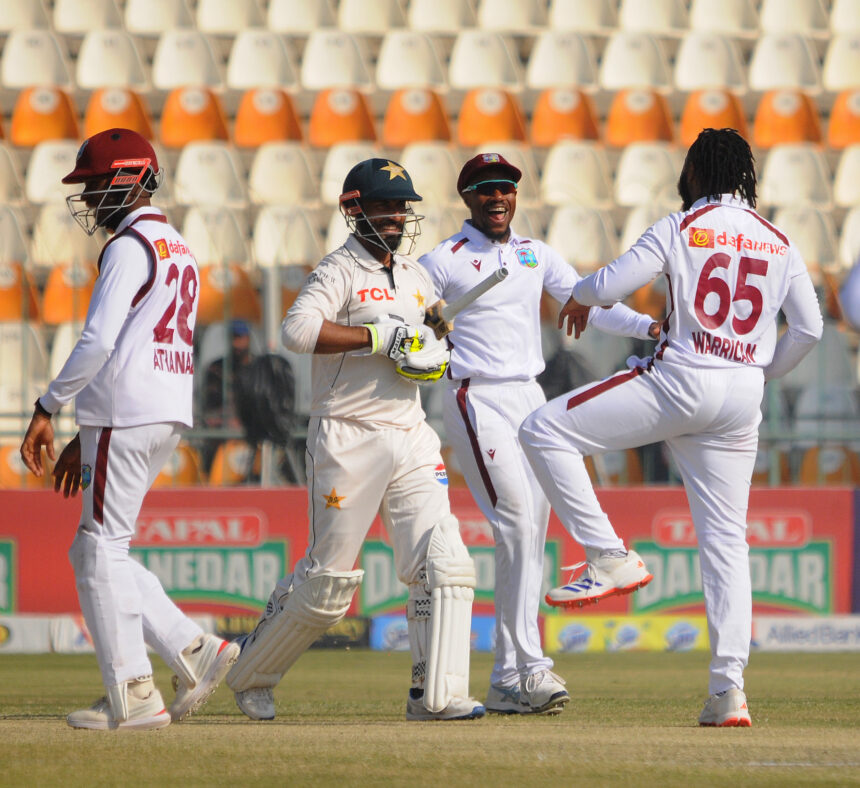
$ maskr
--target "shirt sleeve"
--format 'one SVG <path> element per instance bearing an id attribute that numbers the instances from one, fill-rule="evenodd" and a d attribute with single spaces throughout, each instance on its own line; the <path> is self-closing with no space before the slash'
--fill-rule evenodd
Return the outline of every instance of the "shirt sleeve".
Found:
<path id="1" fill-rule="evenodd" d="M 129 316 L 133 299 L 150 277 L 152 261 L 149 253 L 140 241 L 132 236 L 124 236 L 110 243 L 103 254 L 100 272 L 95 284 L 82 334 L 58 375 L 49 385 L 47 393 L 39 399 L 44 408 L 53 413 L 69 402 L 90 383 L 111 355 L 120 332 Z"/>
<path id="2" fill-rule="evenodd" d="M 577 271 L 553 248 L 545 244 L 540 244 L 541 256 L 545 263 L 543 287 L 550 295 L 562 304 L 568 300 L 573 290 L 574 286 L 581 278 Z"/>
<path id="3" fill-rule="evenodd" d="M 288 311 L 282 325 L 282 343 L 290 350 L 297 353 L 313 353 L 324 320 L 337 322 L 338 315 L 346 299 L 348 279 L 342 266 L 338 266 L 331 257 L 322 261 L 306 280 L 293 305 Z"/>
<path id="4" fill-rule="evenodd" d="M 652 339 L 648 332 L 650 327 L 654 320 L 651 316 L 636 311 L 621 303 L 616 303 L 609 309 L 604 309 L 600 307 L 594 307 L 590 310 L 588 323 L 609 334 L 619 336 L 628 336 L 643 339 Z"/>
<path id="5" fill-rule="evenodd" d="M 674 216 L 667 216 L 648 228 L 630 249 L 610 263 L 576 284 L 573 290 L 573 296 L 579 304 L 594 306 L 608 305 L 619 302 L 641 287 L 647 285 L 664 271 L 669 259 L 672 238 L 676 234 Z"/>
<path id="6" fill-rule="evenodd" d="M 823 335 L 823 321 L 819 303 L 811 279 L 801 259 L 802 269 L 792 276 L 782 309 L 787 321 L 787 328 L 777 343 L 772 361 L 764 370 L 766 380 L 782 377 L 794 368 L 813 348 Z"/>

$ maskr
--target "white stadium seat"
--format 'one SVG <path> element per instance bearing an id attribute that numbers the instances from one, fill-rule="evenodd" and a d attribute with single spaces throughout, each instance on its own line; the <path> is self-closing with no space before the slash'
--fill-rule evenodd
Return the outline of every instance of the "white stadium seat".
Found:
<path id="1" fill-rule="evenodd" d="M 614 189 L 615 200 L 619 205 L 630 206 L 653 202 L 662 199 L 670 198 L 676 194 L 676 186 L 683 158 L 668 144 L 659 142 L 649 143 L 632 143 L 623 150 L 616 169 Z"/>
<path id="2" fill-rule="evenodd" d="M 205 86 L 219 89 L 223 81 L 210 41 L 201 33 L 195 30 L 167 30 L 159 36 L 152 63 L 152 84 L 161 91 L 189 85 Z"/>
<path id="3" fill-rule="evenodd" d="M 324 244 L 324 254 L 328 254 L 343 244 L 346 240 L 349 234 L 349 230 L 345 223 L 343 216 L 338 209 L 334 209 L 330 215 L 329 221 L 327 225 Z"/>
<path id="4" fill-rule="evenodd" d="M 711 0 L 692 0 L 689 15 L 689 22 L 691 30 L 715 32 L 736 37 L 744 37 L 751 38 L 757 35 L 758 19 L 752 0 L 722 0 L 718 4 Z"/>
<path id="5" fill-rule="evenodd" d="M 269 0 L 267 15 L 267 25 L 269 29 L 284 34 L 305 36 L 317 29 L 336 26 L 336 18 L 330 0 Z"/>
<path id="6" fill-rule="evenodd" d="M 9 144 L 0 142 L 0 204 L 17 204 L 22 202 L 24 196 L 22 187 L 23 183 L 20 165 L 17 155 Z"/>
<path id="7" fill-rule="evenodd" d="M 440 207 L 460 204 L 460 198 L 456 191 L 456 182 L 462 163 L 456 160 L 451 146 L 443 142 L 417 142 L 405 146 L 398 160 L 410 175 L 417 191 L 424 200 L 416 210 L 425 213 L 425 206 Z"/>
<path id="8" fill-rule="evenodd" d="M 31 248 L 31 260 L 34 265 L 47 267 L 69 262 L 84 262 L 96 260 L 100 252 L 98 240 L 85 234 L 72 216 L 65 201 L 46 202 L 39 208 L 33 227 L 33 238 Z"/>
<path id="9" fill-rule="evenodd" d="M 691 91 L 704 89 L 723 88 L 739 93 L 747 90 L 743 62 L 738 45 L 730 37 L 714 32 L 689 32 L 682 40 L 675 60 L 674 73 L 675 86 L 681 91 Z"/>
<path id="10" fill-rule="evenodd" d="M 850 210 L 843 219 L 839 239 L 839 262 L 843 268 L 850 268 L 860 260 L 860 204 Z M 0 221 L 2 221 L 2 214 L 0 214 Z"/>
<path id="11" fill-rule="evenodd" d="M 410 87 L 428 87 L 438 89 L 447 85 L 441 56 L 431 36 L 424 33 L 408 30 L 392 30 L 385 34 L 381 44 L 376 67 L 376 83 L 382 90 L 393 90 Z"/>
<path id="12" fill-rule="evenodd" d="M 799 204 L 810 203 L 822 208 L 830 208 L 832 203 L 831 180 L 829 170 L 820 149 L 816 145 L 805 143 L 774 146 L 769 153 L 761 171 L 760 179 L 759 198 L 763 204 L 779 207 L 791 207 Z"/>
<path id="13" fill-rule="evenodd" d="M 366 159 L 381 156 L 381 151 L 374 143 L 359 141 L 355 142 L 338 143 L 330 147 L 324 160 L 320 182 L 320 197 L 325 205 L 338 206 L 345 176 L 353 166 Z"/>
<path id="14" fill-rule="evenodd" d="M 829 18 L 830 29 L 833 34 L 837 34 L 847 32 L 860 32 L 860 0 L 833 0 Z"/>
<path id="15" fill-rule="evenodd" d="M 0 62 L 0 81 L 5 88 L 18 89 L 34 86 L 45 85 L 70 89 L 73 84 L 66 48 L 60 37 L 45 28 L 31 30 L 13 30 L 6 40 Z"/>
<path id="16" fill-rule="evenodd" d="M 474 88 L 493 87 L 517 90 L 522 86 L 522 74 L 512 41 L 498 33 L 476 29 L 460 31 L 454 43 L 449 62 L 449 83 L 452 88 L 467 90 Z"/>
<path id="17" fill-rule="evenodd" d="M 624 30 L 630 30 L 651 33 L 657 35 L 677 35 L 687 27 L 687 15 L 686 8 L 682 0 L 650 0 L 646 4 L 639 0 L 621 0 L 618 16 L 619 27 Z"/>
<path id="18" fill-rule="evenodd" d="M 374 86 L 368 66 L 369 58 L 366 43 L 362 37 L 338 30 L 319 29 L 312 32 L 308 37 L 302 57 L 301 72 L 301 84 L 304 89 L 316 91 L 338 87 L 350 87 L 369 89 Z"/>
<path id="19" fill-rule="evenodd" d="M 672 85 L 666 53 L 658 38 L 645 33 L 630 31 L 619 31 L 611 35 L 604 50 L 599 71 L 599 82 L 603 89 L 613 91 L 629 88 L 651 87 L 660 90 L 670 90 Z"/>
<path id="20" fill-rule="evenodd" d="M 794 33 L 773 33 L 763 35 L 757 42 L 750 62 L 748 78 L 750 88 L 757 91 L 764 91 L 782 88 L 797 88 L 810 93 L 821 92 L 821 78 L 817 59 L 809 43 L 804 37 Z"/>
<path id="21" fill-rule="evenodd" d="M 595 54 L 591 43 L 587 37 L 572 31 L 544 30 L 537 36 L 529 57 L 526 73 L 526 84 L 529 88 L 538 89 L 561 86 L 575 86 L 588 90 L 597 88 L 597 67 Z"/>
<path id="22" fill-rule="evenodd" d="M 616 3 L 612 0 L 550 0 L 548 12 L 548 28 L 559 30 L 573 30 L 584 33 L 608 34 L 617 26 Z"/>
<path id="23" fill-rule="evenodd" d="M 120 29 L 122 25 L 122 16 L 115 0 L 55 0 L 53 16 L 54 28 L 57 32 L 67 34 L 83 34 L 90 31 L 106 29 Z"/>
<path id="24" fill-rule="evenodd" d="M 150 86 L 145 72 L 143 60 L 135 44 L 133 37 L 120 30 L 92 30 L 84 36 L 77 58 L 76 75 L 78 86 L 85 89 L 93 89 L 105 87 L 126 87 L 141 93 L 147 91 Z"/>
<path id="25" fill-rule="evenodd" d="M 249 199 L 253 204 L 270 205 L 306 205 L 319 201 L 319 185 L 313 170 L 308 152 L 304 146 L 297 142 L 285 141 L 265 143 L 257 148 L 251 164 L 248 180 Z"/>
<path id="26" fill-rule="evenodd" d="M 189 6 L 188 0 L 126 0 L 124 17 L 126 30 L 130 33 L 140 36 L 155 37 L 168 30 L 194 27 L 194 19 Z"/>
<path id="27" fill-rule="evenodd" d="M 285 40 L 280 34 L 264 29 L 245 29 L 238 33 L 231 47 L 227 64 L 226 83 L 229 88 L 240 90 L 264 87 L 280 87 L 288 90 L 298 88 L 299 84 L 295 60 Z"/>
<path id="28" fill-rule="evenodd" d="M 407 15 L 409 27 L 415 30 L 434 33 L 457 34 L 461 29 L 474 26 L 476 21 L 472 0 L 410 0 Z"/>
<path id="29" fill-rule="evenodd" d="M 27 165 L 25 184 L 25 193 L 30 202 L 39 204 L 52 201 L 64 200 L 67 195 L 79 192 L 81 188 L 79 184 L 63 185 L 60 180 L 74 169 L 79 143 L 73 140 L 52 140 L 39 143 L 35 146 Z"/>
<path id="30" fill-rule="evenodd" d="M 406 21 L 400 3 L 396 0 L 340 0 L 338 8 L 338 25 L 341 30 L 357 33 L 364 33 L 382 35 L 390 29 L 404 26 Z"/>
<path id="31" fill-rule="evenodd" d="M 659 201 L 633 206 L 628 213 L 621 230 L 619 248 L 622 253 L 632 247 L 642 234 L 648 228 L 661 218 L 674 211 L 678 210 L 679 206 L 677 201 L 673 204 L 665 198 Z"/>
<path id="32" fill-rule="evenodd" d="M 852 32 L 835 34 L 830 41 L 824 60 L 822 80 L 826 90 L 834 92 L 860 87 L 860 40 L 860 29 Z"/>
<path id="33" fill-rule="evenodd" d="M 220 205 L 239 208 L 245 205 L 244 181 L 240 173 L 240 167 L 235 154 L 229 145 L 222 142 L 212 141 L 210 142 L 191 142 L 182 149 L 175 168 L 173 187 L 173 196 L 177 203 L 183 205 Z"/>
<path id="34" fill-rule="evenodd" d="M 612 195 L 609 163 L 604 148 L 592 142 L 572 140 L 562 140 L 549 148 L 542 172 L 540 187 L 542 200 L 546 205 L 561 206 L 573 203 L 595 207 L 610 207 L 612 203 Z"/>
<path id="35" fill-rule="evenodd" d="M 553 214 L 547 233 L 546 242 L 557 251 L 582 274 L 591 272 L 611 261 L 616 257 L 618 248 L 616 235 L 610 217 L 606 212 L 583 205 L 564 205 L 557 208 Z"/>
<path id="36" fill-rule="evenodd" d="M 264 17 L 261 7 L 256 0 L 198 0 L 196 15 L 197 27 L 201 32 L 216 35 L 235 35 L 248 28 L 258 27 L 264 25 Z"/>
<path id="37" fill-rule="evenodd" d="M 8 32 L 14 30 L 22 30 L 45 29 L 50 28 L 50 17 L 46 9 L 44 0 L 7 0 L 0 0 L 0 32 Z"/>
<path id="38" fill-rule="evenodd" d="M 236 262 L 245 266 L 250 258 L 245 240 L 249 233 L 247 222 L 243 213 L 221 206 L 192 206 L 187 212 L 184 217 L 181 231 L 199 264 L 204 265 Z"/>
<path id="39" fill-rule="evenodd" d="M 817 285 L 822 283 L 821 271 L 832 271 L 838 263 L 837 241 L 833 221 L 829 213 L 807 206 L 780 208 L 774 215 L 774 224 L 786 234 L 801 254 L 814 281 Z"/>
<path id="40" fill-rule="evenodd" d="M 834 178 L 834 199 L 837 206 L 844 207 L 851 207 L 860 205 L 860 144 L 855 144 L 845 149 L 841 154 Z"/>
<path id="41" fill-rule="evenodd" d="M 449 237 L 460 230 L 462 223 L 462 217 L 460 212 L 451 209 L 426 206 L 423 202 L 415 205 L 415 212 L 424 216 L 420 224 L 421 231 L 410 256 L 416 258 L 430 251 L 444 239 Z M 516 219 L 520 217 L 518 211 Z"/>
<path id="42" fill-rule="evenodd" d="M 477 26 L 485 30 L 490 30 L 512 34 L 523 34 L 542 27 L 545 23 L 545 7 L 546 3 L 542 0 L 478 0 L 477 11 Z"/>
<path id="43" fill-rule="evenodd" d="M 320 239 L 312 221 L 304 209 L 298 206 L 266 205 L 259 211 L 253 228 L 252 244 L 254 260 L 259 267 L 266 268 L 296 264 L 315 264 L 322 256 Z"/>
<path id="44" fill-rule="evenodd" d="M 9 262 L 27 262 L 29 258 L 28 245 L 24 235 L 24 219 L 16 208 L 9 205 L 0 204 L 0 263 Z"/>
<path id="45" fill-rule="evenodd" d="M 761 30 L 767 33 L 798 33 L 806 36 L 827 35 L 829 19 L 821 0 L 762 0 L 759 16 Z"/>

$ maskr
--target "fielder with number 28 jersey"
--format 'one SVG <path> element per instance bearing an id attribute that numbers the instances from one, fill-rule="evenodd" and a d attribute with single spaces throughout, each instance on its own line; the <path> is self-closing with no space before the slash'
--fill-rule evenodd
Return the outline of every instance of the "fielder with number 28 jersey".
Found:
<path id="1" fill-rule="evenodd" d="M 612 528 L 595 495 L 584 467 L 583 455 L 665 441 L 684 482 L 697 538 L 711 650 L 709 696 L 698 721 L 705 726 L 750 726 L 751 718 L 742 686 L 750 649 L 752 606 L 746 520 L 750 485 L 756 454 L 764 382 L 788 373 L 813 347 L 822 335 L 822 319 L 812 282 L 800 255 L 785 234 L 755 212 L 755 173 L 749 144 L 733 129 L 704 129 L 689 150 L 678 184 L 684 210 L 659 220 L 622 256 L 577 284 L 562 312 L 571 325 L 583 325 L 588 306 L 612 304 L 662 274 L 667 280 L 668 312 L 655 355 L 626 371 L 558 397 L 527 418 L 520 431 L 529 460 L 561 521 L 579 532 L 578 540 L 586 544 L 603 539 L 611 547 Z M 589 559 L 583 575 L 547 596 L 560 601 L 579 599 L 588 585 L 626 593 L 618 569 Z M 777 342 L 776 316 L 781 309 L 788 326 Z"/>

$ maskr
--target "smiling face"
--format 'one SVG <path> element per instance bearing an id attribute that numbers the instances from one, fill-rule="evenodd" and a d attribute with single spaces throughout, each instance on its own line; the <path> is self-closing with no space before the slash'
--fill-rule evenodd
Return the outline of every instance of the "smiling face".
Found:
<path id="1" fill-rule="evenodd" d="M 511 173 L 506 167 L 483 167 L 473 177 L 467 186 L 482 184 L 479 188 L 463 192 L 461 196 L 471 212 L 471 224 L 493 241 L 506 241 L 510 235 L 510 224 L 516 211 L 516 189 L 510 185 Z M 496 185 L 484 183 L 489 181 L 500 181 Z"/>

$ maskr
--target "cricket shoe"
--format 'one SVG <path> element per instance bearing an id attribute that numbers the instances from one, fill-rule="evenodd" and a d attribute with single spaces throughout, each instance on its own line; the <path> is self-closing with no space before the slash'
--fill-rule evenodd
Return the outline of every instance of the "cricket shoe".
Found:
<path id="1" fill-rule="evenodd" d="M 550 606 L 573 608 L 595 603 L 610 596 L 628 594 L 648 584 L 653 578 L 646 568 L 641 558 L 636 552 L 631 550 L 626 553 L 614 551 L 589 555 L 592 551 L 586 550 L 588 560 L 562 569 L 575 572 L 585 566 L 585 571 L 575 578 L 573 574 L 567 584 L 561 587 L 552 589 L 547 593 L 545 600 Z"/>
<path id="2" fill-rule="evenodd" d="M 733 688 L 726 691 L 712 695 L 707 699 L 699 718 L 699 725 L 710 727 L 751 727 L 752 725 L 745 694 L 739 689 Z"/>
<path id="3" fill-rule="evenodd" d="M 160 693 L 153 683 L 150 675 L 129 682 L 126 689 L 127 719 L 120 721 L 115 720 L 109 701 L 106 696 L 97 701 L 90 708 L 73 712 L 66 717 L 69 727 L 94 730 L 145 730 L 163 728 L 170 724 L 171 720 Z"/>
<path id="4" fill-rule="evenodd" d="M 527 677 L 521 684 L 520 695 L 521 701 L 526 707 L 525 713 L 548 715 L 560 714 L 563 710 L 565 704 L 571 699 L 565 687 L 565 682 L 561 677 L 549 670 L 542 670 Z"/>
<path id="5" fill-rule="evenodd" d="M 275 716 L 274 694 L 272 687 L 257 687 L 234 692 L 236 704 L 245 715 L 254 720 L 272 720 Z"/>
<path id="6" fill-rule="evenodd" d="M 490 684 L 485 704 L 486 712 L 497 714 L 521 714 L 530 712 L 528 706 L 522 703 L 519 682 L 510 685 Z"/>
<path id="7" fill-rule="evenodd" d="M 407 721 L 460 720 L 482 718 L 486 712 L 486 708 L 473 698 L 453 697 L 446 708 L 438 712 L 431 712 L 423 704 L 423 689 L 413 688 L 409 691 L 407 703 L 406 716 Z"/>
<path id="8" fill-rule="evenodd" d="M 192 685 L 178 675 L 172 676 L 172 682 L 176 695 L 169 711 L 174 723 L 182 720 L 199 710 L 214 692 L 240 654 L 240 648 L 238 644 L 226 641 L 210 634 L 206 634 L 197 639 L 187 651 L 182 653 L 182 659 L 187 669 L 196 678 L 196 682 Z"/>

